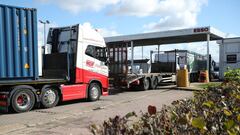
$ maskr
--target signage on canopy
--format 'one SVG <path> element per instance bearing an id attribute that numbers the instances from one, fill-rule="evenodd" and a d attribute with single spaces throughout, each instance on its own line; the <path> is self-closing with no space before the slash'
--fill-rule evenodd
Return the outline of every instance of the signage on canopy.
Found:
<path id="1" fill-rule="evenodd" d="M 198 33 L 209 32 L 209 28 L 207 27 L 204 27 L 200 28 L 196 28 L 192 31 L 195 33 Z"/>

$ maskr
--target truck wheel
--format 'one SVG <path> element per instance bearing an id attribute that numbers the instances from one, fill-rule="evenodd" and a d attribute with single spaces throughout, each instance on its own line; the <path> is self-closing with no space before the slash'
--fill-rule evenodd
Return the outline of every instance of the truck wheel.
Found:
<path id="1" fill-rule="evenodd" d="M 150 87 L 150 82 L 148 78 L 144 78 L 143 80 L 142 78 L 141 89 L 144 90 L 148 90 Z"/>
<path id="2" fill-rule="evenodd" d="M 153 77 L 151 80 L 151 84 L 150 88 L 152 89 L 156 89 L 157 85 L 158 85 L 158 81 L 157 77 Z"/>
<path id="3" fill-rule="evenodd" d="M 41 104 L 42 104 L 44 108 L 50 108 L 54 107 L 58 104 L 59 100 L 59 94 L 57 90 L 55 88 L 51 87 L 47 87 L 42 90 L 41 99 Z"/>
<path id="4" fill-rule="evenodd" d="M 101 94 L 101 89 L 98 83 L 91 83 L 88 89 L 88 100 L 91 101 L 95 101 L 99 99 Z"/>
<path id="5" fill-rule="evenodd" d="M 13 95 L 11 101 L 11 105 L 14 111 L 18 113 L 30 111 L 34 106 L 35 104 L 35 98 L 34 94 L 31 90 L 31 89 L 24 87 L 15 87 L 16 91 Z"/>

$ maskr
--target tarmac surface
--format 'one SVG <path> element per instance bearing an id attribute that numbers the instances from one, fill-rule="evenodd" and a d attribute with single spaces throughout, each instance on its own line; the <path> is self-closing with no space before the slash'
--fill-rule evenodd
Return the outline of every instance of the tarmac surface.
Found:
<path id="1" fill-rule="evenodd" d="M 112 91 L 109 96 L 101 97 L 100 101 L 94 102 L 88 102 L 84 100 L 77 100 L 69 102 L 62 103 L 56 107 L 48 109 L 36 109 L 26 113 L 14 114 L 0 114 L 0 134 L 19 135 L 41 135 L 45 134 L 52 135 L 86 135 L 91 134 L 89 130 L 89 125 L 94 124 L 99 124 L 111 117 L 118 115 L 122 116 L 130 112 L 135 111 L 136 113 L 140 113 L 140 111 L 147 112 L 147 105 L 153 105 L 160 109 L 164 105 L 170 105 L 172 101 L 180 99 L 189 98 L 193 96 L 193 92 L 188 90 L 178 90 L 174 87 L 160 87 L 156 90 L 142 91 Z"/>

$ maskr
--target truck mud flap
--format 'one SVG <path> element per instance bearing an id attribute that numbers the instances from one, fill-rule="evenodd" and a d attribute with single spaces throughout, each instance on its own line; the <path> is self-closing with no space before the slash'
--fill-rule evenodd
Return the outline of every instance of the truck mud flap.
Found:
<path id="1" fill-rule="evenodd" d="M 8 98 L 9 93 L 7 92 L 0 92 L 0 112 L 3 113 L 7 113 L 9 110 L 9 103 L 10 105 L 9 96 Z"/>

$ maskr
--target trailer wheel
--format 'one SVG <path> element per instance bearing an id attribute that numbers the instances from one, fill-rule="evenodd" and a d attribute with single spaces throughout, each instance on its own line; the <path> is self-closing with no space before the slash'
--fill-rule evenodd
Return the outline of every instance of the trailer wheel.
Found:
<path id="1" fill-rule="evenodd" d="M 18 113 L 30 111 L 34 106 L 35 104 L 35 96 L 31 89 L 30 89 L 26 87 L 22 86 L 23 87 L 16 87 L 15 90 L 16 90 L 11 99 L 11 105 L 14 111 Z"/>
<path id="2" fill-rule="evenodd" d="M 141 89 L 144 90 L 148 90 L 150 87 L 150 80 L 148 78 L 144 78 L 143 80 L 142 78 Z"/>
<path id="3" fill-rule="evenodd" d="M 88 89 L 88 100 L 91 101 L 95 101 L 99 99 L 101 94 L 101 89 L 98 83 L 91 83 Z"/>
<path id="4" fill-rule="evenodd" d="M 42 90 L 41 99 L 41 104 L 42 104 L 44 108 L 50 108 L 54 107 L 58 104 L 59 100 L 59 94 L 57 90 L 55 88 L 51 87 L 47 87 Z"/>
<path id="5" fill-rule="evenodd" d="M 158 81 L 157 77 L 153 77 L 151 80 L 151 84 L 150 88 L 152 89 L 156 89 L 157 85 L 158 85 Z"/>

